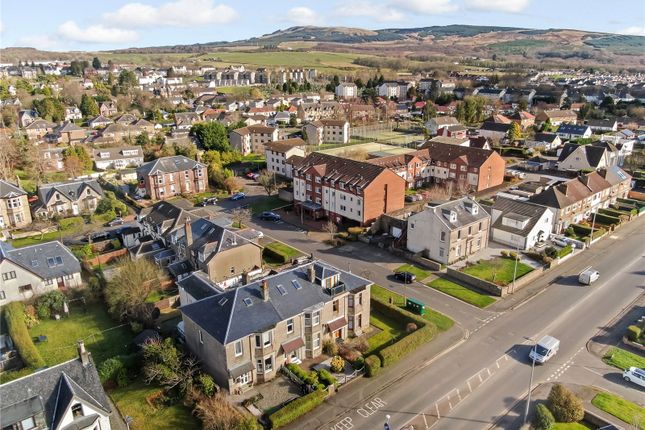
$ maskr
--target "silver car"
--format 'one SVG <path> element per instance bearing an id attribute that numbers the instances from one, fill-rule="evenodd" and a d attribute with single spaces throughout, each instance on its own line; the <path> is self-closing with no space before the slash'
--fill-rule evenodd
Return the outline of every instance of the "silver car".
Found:
<path id="1" fill-rule="evenodd" d="M 628 382 L 632 382 L 645 388 L 645 369 L 641 369 L 636 367 L 631 367 L 623 372 L 623 379 Z"/>

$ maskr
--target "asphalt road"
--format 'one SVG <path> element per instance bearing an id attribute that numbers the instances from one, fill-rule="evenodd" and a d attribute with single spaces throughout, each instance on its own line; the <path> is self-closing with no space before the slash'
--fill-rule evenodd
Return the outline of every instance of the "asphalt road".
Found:
<path id="1" fill-rule="evenodd" d="M 430 364 L 421 365 L 416 372 L 366 398 L 357 395 L 355 404 L 337 404 L 331 399 L 312 415 L 297 423 L 295 428 L 346 429 L 381 429 L 390 414 L 390 427 L 397 430 L 413 424 L 415 429 L 430 427 L 441 429 L 469 429 L 488 428 L 526 395 L 530 373 L 530 365 L 527 357 L 532 343 L 546 333 L 561 339 L 561 351 L 544 365 L 535 368 L 534 383 L 561 380 L 568 375 L 576 375 L 580 360 L 595 360 L 586 355 L 585 344 L 599 329 L 643 293 L 645 256 L 645 219 L 641 218 L 596 244 L 584 254 L 560 265 L 572 276 L 562 278 L 516 309 L 501 313 L 471 334 L 467 341 Z M 578 286 L 575 274 L 591 263 L 601 272 L 601 279 L 591 287 Z M 642 395 L 638 388 L 624 385 L 619 379 L 600 377 L 622 394 L 635 401 Z M 537 282 L 547 283 L 554 274 L 548 274 Z M 574 380 L 584 384 L 588 380 L 583 374 Z"/>

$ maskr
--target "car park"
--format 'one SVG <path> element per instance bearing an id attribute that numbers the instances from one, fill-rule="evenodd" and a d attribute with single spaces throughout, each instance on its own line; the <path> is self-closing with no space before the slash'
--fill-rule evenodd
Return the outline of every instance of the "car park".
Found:
<path id="1" fill-rule="evenodd" d="M 645 369 L 635 367 L 631 367 L 623 372 L 623 379 L 627 382 L 631 382 L 642 387 L 645 387 Z"/>
<path id="2" fill-rule="evenodd" d="M 416 280 L 416 276 L 412 273 L 404 271 L 400 271 L 402 272 L 396 272 L 395 275 L 396 279 L 397 279 L 407 284 L 414 282 Z"/>
<path id="3" fill-rule="evenodd" d="M 243 199 L 246 197 L 246 194 L 242 192 L 238 192 L 230 197 L 231 202 L 232 201 L 235 201 Z"/>
<path id="4" fill-rule="evenodd" d="M 281 216 L 278 214 L 274 212 L 270 211 L 266 211 L 261 213 L 259 217 L 261 220 L 272 221 L 277 221 L 281 220 Z"/>

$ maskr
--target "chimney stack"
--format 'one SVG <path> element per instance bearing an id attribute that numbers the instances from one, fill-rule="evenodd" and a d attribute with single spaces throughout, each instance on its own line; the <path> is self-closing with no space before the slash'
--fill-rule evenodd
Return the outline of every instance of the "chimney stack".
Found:
<path id="1" fill-rule="evenodd" d="M 90 356 L 89 352 L 85 349 L 84 341 L 80 339 L 77 343 L 77 349 L 79 357 L 83 366 L 86 367 L 90 362 Z"/>
<path id="2" fill-rule="evenodd" d="M 315 283 L 315 271 L 314 264 L 310 264 L 312 265 L 309 265 L 307 270 L 309 283 L 310 282 L 313 283 Z"/>
<path id="3" fill-rule="evenodd" d="M 185 229 L 186 245 L 189 249 L 191 247 L 193 243 L 193 239 L 190 218 L 187 218 L 185 224 Z"/>
<path id="4" fill-rule="evenodd" d="M 267 280 L 263 280 L 262 283 L 262 289 L 263 299 L 265 302 L 269 301 L 269 284 Z"/>

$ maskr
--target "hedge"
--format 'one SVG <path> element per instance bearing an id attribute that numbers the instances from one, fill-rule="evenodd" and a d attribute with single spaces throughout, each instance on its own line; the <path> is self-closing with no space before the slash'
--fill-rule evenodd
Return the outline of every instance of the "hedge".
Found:
<path id="1" fill-rule="evenodd" d="M 366 371 L 366 376 L 370 377 L 374 377 L 379 373 L 381 366 L 381 362 L 380 358 L 376 355 L 371 355 L 366 358 L 364 363 Z"/>
<path id="2" fill-rule="evenodd" d="M 642 332 L 641 328 L 635 325 L 631 325 L 627 327 L 626 335 L 629 340 L 634 342 L 638 342 L 642 334 Z"/>
<path id="3" fill-rule="evenodd" d="M 596 223 L 599 223 L 609 225 L 616 225 L 620 224 L 620 218 L 599 213 L 595 214 Z"/>
<path id="4" fill-rule="evenodd" d="M 301 380 L 304 384 L 317 386 L 319 383 L 318 375 L 315 371 L 307 372 L 298 365 L 294 363 L 286 364 L 286 368 L 290 371 Z"/>
<path id="5" fill-rule="evenodd" d="M 287 263 L 290 259 L 288 255 L 277 250 L 269 247 L 265 247 L 263 251 L 264 256 L 268 258 L 274 259 L 283 263 Z"/>
<path id="6" fill-rule="evenodd" d="M 324 401 L 328 394 L 326 390 L 317 390 L 302 397 L 298 398 L 272 414 L 268 417 L 273 429 L 278 428 L 288 424 L 294 421 L 303 415 L 314 409 Z"/>
<path id="7" fill-rule="evenodd" d="M 425 326 L 429 322 L 420 316 L 412 313 L 396 305 L 392 305 L 376 298 L 372 297 L 372 301 L 371 305 L 373 309 L 383 314 L 387 317 L 398 321 L 403 325 L 407 325 L 408 323 L 413 322 L 419 327 Z"/>
<path id="8" fill-rule="evenodd" d="M 602 208 L 598 210 L 598 214 L 601 214 L 613 217 L 616 217 L 620 219 L 621 216 L 628 216 L 631 211 L 631 209 L 626 211 L 622 211 L 617 209 L 603 208 Z"/>
<path id="9" fill-rule="evenodd" d="M 330 372 L 325 369 L 322 369 L 318 370 L 318 377 L 319 379 L 325 386 L 336 385 L 338 381 L 337 380 Z"/>
<path id="10" fill-rule="evenodd" d="M 425 327 L 418 329 L 404 337 L 392 345 L 386 347 L 379 352 L 383 368 L 397 362 L 412 352 L 417 348 L 427 342 L 433 339 L 436 334 L 436 328 L 431 325 L 426 325 Z"/>
<path id="11" fill-rule="evenodd" d="M 36 368 L 44 367 L 46 363 L 43 359 L 33 343 L 25 323 L 24 306 L 23 302 L 11 302 L 4 307 L 4 315 L 8 332 L 16 347 L 20 356 L 27 367 Z"/>
<path id="12" fill-rule="evenodd" d="M 571 226 L 576 234 L 580 234 L 584 236 L 587 236 L 591 234 L 591 227 L 579 224 L 572 224 L 569 226 Z"/>
<path id="13" fill-rule="evenodd" d="M 568 244 L 557 252 L 557 257 L 561 258 L 572 253 L 573 252 L 573 248 L 571 244 Z"/>

